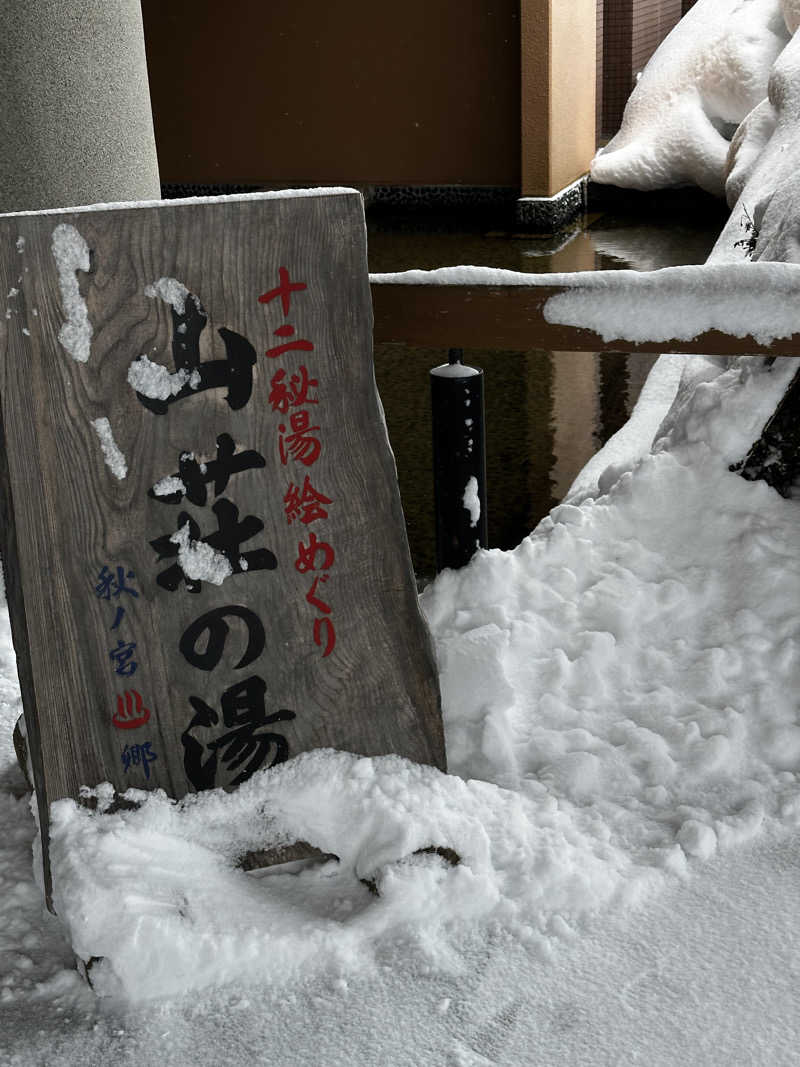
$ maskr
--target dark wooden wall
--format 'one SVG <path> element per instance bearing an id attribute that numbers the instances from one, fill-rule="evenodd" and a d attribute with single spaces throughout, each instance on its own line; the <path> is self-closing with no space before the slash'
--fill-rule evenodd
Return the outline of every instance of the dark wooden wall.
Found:
<path id="1" fill-rule="evenodd" d="M 260 0 L 229 0 L 224 5 L 205 0 L 143 0 L 142 5 L 161 179 L 164 183 L 223 184 L 307 183 L 519 186 L 520 177 L 519 0 L 407 0 L 401 5 L 359 0 L 334 5 L 327 0 L 294 0 L 289 4 L 267 4 Z"/>

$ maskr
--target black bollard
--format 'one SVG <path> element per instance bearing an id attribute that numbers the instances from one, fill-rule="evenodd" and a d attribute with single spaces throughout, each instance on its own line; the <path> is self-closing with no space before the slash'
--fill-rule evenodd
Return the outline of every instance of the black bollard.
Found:
<path id="1" fill-rule="evenodd" d="M 449 362 L 430 370 L 432 416 L 437 570 L 462 567 L 469 562 L 477 547 L 487 547 L 486 469 L 484 417 L 483 370 L 462 364 L 462 349 L 449 349 Z"/>

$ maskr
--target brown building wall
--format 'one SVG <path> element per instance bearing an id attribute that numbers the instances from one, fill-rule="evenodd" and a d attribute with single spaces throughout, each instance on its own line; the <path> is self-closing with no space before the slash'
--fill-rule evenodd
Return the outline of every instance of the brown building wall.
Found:
<path id="1" fill-rule="evenodd" d="M 659 45 L 675 26 L 682 16 L 682 7 L 681 0 L 638 0 L 634 7 L 634 17 L 631 65 L 635 83 L 636 74 L 642 70 Z"/>
<path id="2" fill-rule="evenodd" d="M 586 173 L 595 149 L 596 25 L 595 0 L 571 0 L 567 5 L 560 0 L 550 0 L 550 141 L 548 153 L 550 160 L 550 186 L 546 193 L 551 196 Z"/>
<path id="3" fill-rule="evenodd" d="M 644 67 L 658 46 L 682 17 L 682 0 L 603 0 L 604 9 L 602 34 L 603 76 L 601 124 L 601 135 L 605 140 L 614 135 L 620 126 L 625 105 L 636 82 L 636 76 Z"/>
<path id="4" fill-rule="evenodd" d="M 602 137 L 603 125 L 602 120 L 603 98 L 603 78 L 604 74 L 603 51 L 604 0 L 596 0 L 596 41 L 595 120 L 596 142 L 599 143 Z"/>
<path id="5" fill-rule="evenodd" d="M 326 0 L 293 0 L 288 4 L 268 4 L 260 0 L 228 0 L 223 5 L 206 0 L 142 0 L 156 137 L 162 182 L 180 184 L 261 184 L 308 183 L 520 186 L 520 67 L 519 0 L 405 0 L 401 6 L 375 0 L 352 0 L 340 5 Z"/>
<path id="6" fill-rule="evenodd" d="M 561 0 L 521 0 L 522 71 L 521 76 L 522 117 L 522 163 L 521 190 L 523 196 L 540 197 L 552 196 L 586 173 L 595 148 L 595 79 L 596 33 L 595 0 L 570 0 L 568 5 Z"/>

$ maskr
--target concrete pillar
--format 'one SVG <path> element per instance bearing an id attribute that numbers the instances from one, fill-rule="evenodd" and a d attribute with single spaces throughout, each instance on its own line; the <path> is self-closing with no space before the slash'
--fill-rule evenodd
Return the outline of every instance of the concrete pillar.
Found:
<path id="1" fill-rule="evenodd" d="M 596 17 L 596 0 L 521 0 L 521 174 L 522 208 L 528 200 L 530 219 L 555 207 L 559 216 L 570 209 L 583 206 L 583 190 L 573 185 L 586 174 L 595 149 Z M 556 230 L 563 219 L 559 217 L 554 220 Z M 519 220 L 526 222 L 524 209 Z"/>
<path id="2" fill-rule="evenodd" d="M 139 0 L 0 0 L 0 211 L 32 210 L 104 202 L 160 198 L 160 191 Z"/>

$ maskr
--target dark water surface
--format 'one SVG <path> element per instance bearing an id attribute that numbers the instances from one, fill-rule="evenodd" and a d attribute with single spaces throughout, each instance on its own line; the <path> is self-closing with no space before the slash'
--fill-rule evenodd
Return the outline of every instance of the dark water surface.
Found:
<path id="1" fill-rule="evenodd" d="M 626 420 L 656 357 L 618 353 L 574 353 L 554 355 L 545 351 L 492 351 L 477 349 L 464 351 L 464 361 L 484 369 L 487 449 L 487 504 L 490 547 L 513 548 L 562 497 L 583 465 Z M 646 222 L 603 214 L 586 217 L 584 225 L 553 238 L 493 232 L 480 227 L 439 219 L 409 222 L 397 217 L 368 220 L 369 266 L 372 273 L 460 265 L 486 266 L 541 273 L 629 268 L 643 270 L 705 261 L 721 229 L 718 217 L 683 222 Z M 447 360 L 447 350 L 384 344 L 375 346 L 376 376 L 398 469 L 398 477 L 415 571 L 420 579 L 431 578 L 435 571 L 429 369 Z"/>

